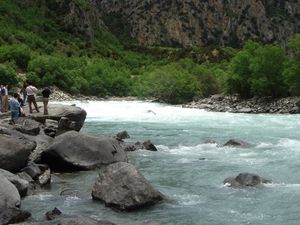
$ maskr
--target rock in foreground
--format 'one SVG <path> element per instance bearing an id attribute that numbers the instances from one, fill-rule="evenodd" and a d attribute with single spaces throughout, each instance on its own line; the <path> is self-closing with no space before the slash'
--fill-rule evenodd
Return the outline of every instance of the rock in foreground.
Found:
<path id="1" fill-rule="evenodd" d="M 2 175 L 0 175 L 0 212 L 4 211 L 5 209 L 10 208 L 20 207 L 21 201 L 19 193 L 17 189 L 7 178 Z"/>
<path id="2" fill-rule="evenodd" d="M 134 210 L 139 209 L 156 204 L 164 200 L 164 196 L 153 188 L 150 183 L 146 180 L 142 174 L 140 174 L 134 166 L 127 163 L 121 162 L 109 165 L 99 176 L 95 183 L 93 188 L 92 195 L 93 199 L 99 200 L 104 202 L 106 206 L 116 208 L 120 210 Z"/>
<path id="3" fill-rule="evenodd" d="M 87 170 L 95 168 L 99 166 L 104 165 L 110 164 L 116 162 L 127 162 L 127 156 L 125 152 L 122 148 L 117 140 L 113 138 L 107 137 L 99 137 L 90 135 L 82 134 L 74 131 L 70 131 L 57 137 L 49 147 L 42 154 L 41 161 L 44 163 L 49 165 L 52 169 L 62 171 Z"/>
<path id="4" fill-rule="evenodd" d="M 223 181 L 224 184 L 229 186 L 230 187 L 236 188 L 251 187 L 255 187 L 260 186 L 267 183 L 270 183 L 271 181 L 261 177 L 259 175 L 250 173 L 240 173 L 239 175 L 235 177 L 231 177 L 227 178 Z"/>
<path id="5" fill-rule="evenodd" d="M 28 159 L 30 154 L 36 147 L 36 143 L 27 139 L 27 138 L 19 136 L 0 134 L 0 168 L 7 170 L 11 172 L 17 172 L 26 165 Z"/>

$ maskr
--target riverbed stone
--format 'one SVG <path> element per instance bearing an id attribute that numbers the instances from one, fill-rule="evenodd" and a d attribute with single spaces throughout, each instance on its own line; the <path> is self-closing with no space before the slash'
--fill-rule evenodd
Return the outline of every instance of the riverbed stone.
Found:
<path id="1" fill-rule="evenodd" d="M 92 191 L 92 195 L 93 199 L 98 200 L 104 202 L 106 206 L 115 208 L 121 210 L 135 210 L 143 208 L 162 202 L 166 198 L 159 191 L 155 190 L 152 186 L 136 168 L 132 165 L 128 163 L 122 162 L 118 162 L 110 165 L 106 167 L 104 171 L 100 173 L 95 183 Z"/>
<path id="2" fill-rule="evenodd" d="M 52 144 L 42 153 L 41 162 L 49 165 L 51 169 L 62 171 L 86 170 L 93 169 L 102 165 L 107 165 L 116 162 L 127 162 L 127 157 L 126 153 L 115 138 L 109 137 L 103 137 L 91 135 L 84 134 L 73 131 L 69 131 L 55 138 Z"/>
<path id="3" fill-rule="evenodd" d="M 251 147 L 251 144 L 248 143 L 244 141 L 235 139 L 231 139 L 227 141 L 223 146 L 226 147 L 234 147 L 247 148 Z"/>
<path id="4" fill-rule="evenodd" d="M 106 220 L 98 220 L 91 218 L 82 216 L 78 216 L 80 217 L 68 218 L 63 219 L 57 224 L 60 225 L 116 225 L 116 224 Z"/>
<path id="5" fill-rule="evenodd" d="M 7 208 L 0 212 L 0 224 L 3 225 L 15 224 L 18 223 L 23 222 L 31 216 L 31 213 L 27 211 L 22 210 L 18 208 L 14 207 L 15 208 Z"/>
<path id="6" fill-rule="evenodd" d="M 262 186 L 263 184 L 270 183 L 271 181 L 262 177 L 259 176 L 259 175 L 251 173 L 240 173 L 239 175 L 235 177 L 231 177 L 227 178 L 223 181 L 224 184 L 230 187 L 237 188 L 249 187 L 253 187 Z"/>

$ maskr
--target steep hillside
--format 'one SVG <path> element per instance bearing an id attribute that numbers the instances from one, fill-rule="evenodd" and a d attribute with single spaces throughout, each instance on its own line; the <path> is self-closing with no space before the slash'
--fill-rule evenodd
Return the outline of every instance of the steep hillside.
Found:
<path id="1" fill-rule="evenodd" d="M 138 0 L 128 0 L 124 1 L 116 0 L 97 0 L 98 6 L 108 27 L 112 30 L 117 31 L 118 35 L 126 33 L 143 45 L 188 46 L 196 45 L 200 46 L 215 45 L 229 45 L 233 47 L 240 47 L 246 40 L 251 39 L 261 41 L 265 43 L 276 42 L 285 42 L 289 36 L 300 31 L 300 0 L 244 0 L 240 1 L 234 0 L 167 0 L 163 1 L 151 0 L 144 1 Z M 121 23 L 125 29 L 120 31 Z"/>

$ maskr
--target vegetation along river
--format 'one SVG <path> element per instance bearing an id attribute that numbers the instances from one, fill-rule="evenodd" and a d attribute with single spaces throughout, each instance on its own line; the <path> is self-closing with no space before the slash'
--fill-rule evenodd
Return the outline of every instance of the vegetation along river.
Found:
<path id="1" fill-rule="evenodd" d="M 136 166 L 139 170 L 153 186 L 168 197 L 170 201 L 157 205 L 148 209 L 134 212 L 118 212 L 106 207 L 101 203 L 92 201 L 91 190 L 97 176 L 97 171 L 52 175 L 52 190 L 45 190 L 35 195 L 26 197 L 22 204 L 24 209 L 30 210 L 35 217 L 32 224 L 40 224 L 45 212 L 57 207 L 65 214 L 76 215 L 88 215 L 97 218 L 106 219 L 120 225 L 140 225 L 144 224 L 155 225 L 184 225 L 188 224 L 233 225 L 249 224 L 262 225 L 294 225 L 300 223 L 300 115 L 254 114 L 237 114 L 208 112 L 197 109 L 189 109 L 155 103 L 132 101 L 103 101 L 99 102 L 74 102 L 87 111 L 87 119 L 81 132 L 103 135 L 113 135 L 126 129 L 132 138 L 125 140 L 130 142 L 150 140 L 158 147 L 158 152 L 140 150 L 128 153 L 129 162 Z M 263 177 L 272 180 L 272 183 L 258 188 L 234 189 L 223 185 L 223 180 L 228 177 L 237 175 L 242 172 L 256 173 Z M 251 144 L 249 148 L 241 148 L 221 147 L 225 142 L 233 138 L 242 140 Z M 60 196 L 61 191 L 71 191 L 76 194 L 69 196 Z M 47 224 L 56 224 L 51 221 Z"/>

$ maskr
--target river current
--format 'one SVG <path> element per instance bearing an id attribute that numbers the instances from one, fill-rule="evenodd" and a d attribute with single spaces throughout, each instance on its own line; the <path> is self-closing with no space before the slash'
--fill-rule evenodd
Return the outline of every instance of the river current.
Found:
<path id="1" fill-rule="evenodd" d="M 22 208 L 30 211 L 33 215 L 31 224 L 57 224 L 57 222 L 44 222 L 44 213 L 57 207 L 66 215 L 84 215 L 96 218 L 109 220 L 119 225 L 239 225 L 247 224 L 260 225 L 300 225 L 300 115 L 252 114 L 239 114 L 208 112 L 197 109 L 189 109 L 161 104 L 135 101 L 100 101 L 98 102 L 66 102 L 65 104 L 75 104 L 87 110 L 87 119 L 81 132 L 102 135 L 113 135 L 125 129 L 131 137 L 127 142 L 144 141 L 149 139 L 158 147 L 158 152 L 140 150 L 128 153 L 129 162 L 136 166 L 139 170 L 154 187 L 168 197 L 170 201 L 147 209 L 134 212 L 118 212 L 106 207 L 101 202 L 94 202 L 91 198 L 91 191 L 98 172 L 92 171 L 64 174 L 52 174 L 52 187 L 25 198 L 22 203 Z M 233 189 L 223 185 L 223 180 L 230 176 L 236 176 L 242 172 L 256 173 L 265 178 L 272 180 L 272 183 L 260 188 Z M 221 147 L 225 142 L 232 138 L 245 141 L 252 145 L 248 148 L 239 148 Z M 70 196 L 59 193 L 68 191 L 74 193 Z"/>

